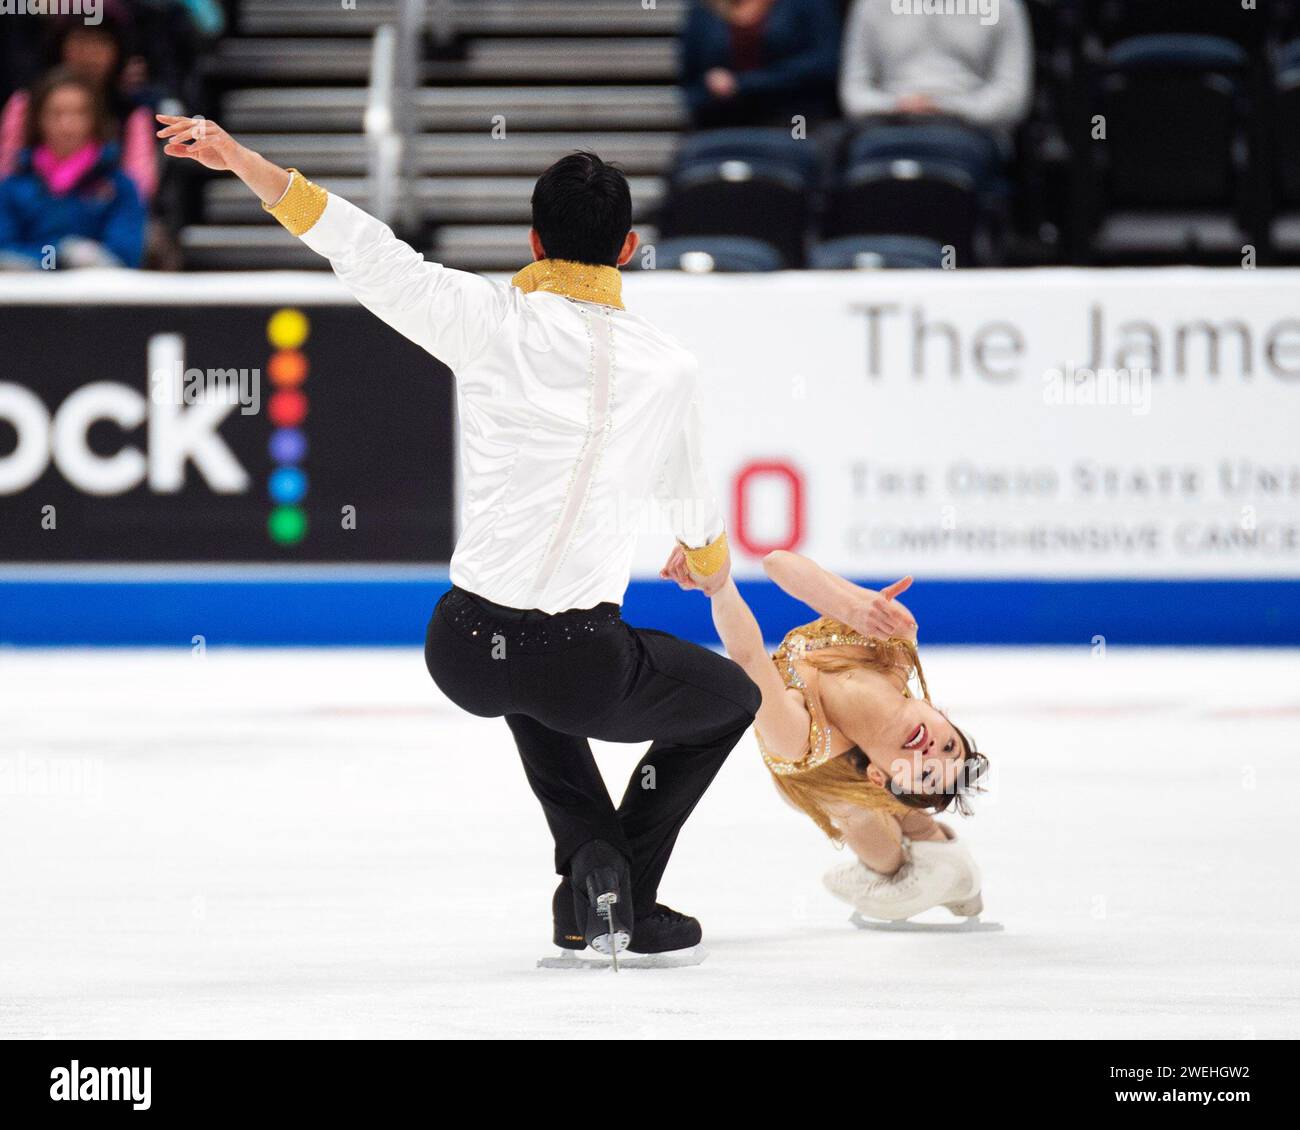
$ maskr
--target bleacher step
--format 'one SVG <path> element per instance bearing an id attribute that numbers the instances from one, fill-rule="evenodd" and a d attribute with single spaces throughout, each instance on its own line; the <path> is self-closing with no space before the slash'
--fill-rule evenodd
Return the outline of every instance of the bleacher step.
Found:
<path id="1" fill-rule="evenodd" d="M 646 7 L 638 0 L 448 0 L 448 25 L 460 35 L 515 35 L 652 33 L 674 35 L 684 21 L 688 0 L 654 0 L 654 7 Z M 398 0 L 364 0 L 352 9 L 315 0 L 242 0 L 238 24 L 240 32 L 247 35 L 352 34 L 398 20 Z"/>
<path id="2" fill-rule="evenodd" d="M 412 105 L 416 128 L 425 131 L 489 130 L 499 114 L 507 130 L 646 129 L 679 129 L 687 122 L 684 104 L 675 87 L 649 86 L 612 86 L 424 88 L 416 92 Z M 254 88 L 229 92 L 223 104 L 223 124 L 233 131 L 362 131 L 367 91 L 358 87 Z"/>
<path id="3" fill-rule="evenodd" d="M 530 196 L 536 177 L 429 177 L 417 179 L 411 188 L 420 218 L 431 223 L 514 222 L 527 223 L 530 217 Z M 259 222 L 265 216 L 258 201 L 240 182 L 224 179 L 211 180 L 204 188 L 204 217 L 209 224 L 233 224 Z M 635 219 L 652 214 L 662 199 L 665 184 L 657 177 L 630 177 Z M 363 177 L 326 177 L 321 180 L 327 188 L 363 208 L 369 208 L 371 196 L 368 181 Z"/>
<path id="4" fill-rule="evenodd" d="M 618 162 L 627 174 L 660 174 L 669 162 L 676 145 L 676 134 L 665 132 L 548 132 L 517 133 L 500 140 L 484 135 L 445 133 L 422 134 L 413 139 L 411 161 L 416 175 L 537 175 L 557 157 L 577 149 L 593 149 L 606 160 Z M 246 134 L 243 139 L 249 147 L 282 165 L 298 167 L 311 176 L 360 176 L 366 172 L 367 144 L 363 135 L 267 134 Z"/>
<path id="5" fill-rule="evenodd" d="M 527 224 L 516 225 L 449 225 L 439 229 L 433 246 L 426 257 L 462 269 L 480 271 L 517 271 L 528 259 Z M 646 242 L 653 242 L 657 235 L 655 228 L 638 225 L 638 231 Z"/>

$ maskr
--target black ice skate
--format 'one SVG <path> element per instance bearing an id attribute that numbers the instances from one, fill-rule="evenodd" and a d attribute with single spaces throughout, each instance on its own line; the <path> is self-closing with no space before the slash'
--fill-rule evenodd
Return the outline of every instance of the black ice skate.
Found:
<path id="1" fill-rule="evenodd" d="M 605 841 L 594 840 L 580 847 L 569 864 L 576 928 L 571 933 L 575 936 L 581 933 L 585 943 L 598 953 L 610 957 L 614 970 L 618 970 L 618 956 L 632 941 L 634 924 L 629 863 L 625 856 Z"/>
<path id="2" fill-rule="evenodd" d="M 690 950 L 699 946 L 702 938 L 702 929 L 698 920 L 657 902 L 651 913 L 638 919 L 636 936 L 629 949 L 636 954 L 663 954 Z"/>
<path id="3" fill-rule="evenodd" d="M 621 968 L 666 968 L 699 964 L 707 954 L 700 944 L 702 931 L 698 920 L 657 903 L 653 911 L 637 918 L 633 938 L 620 962 Z M 557 889 L 553 898 L 554 942 L 564 952 L 558 957 L 539 961 L 539 967 L 568 969 L 587 968 L 610 968 L 611 961 L 578 956 L 586 947 L 585 936 L 578 930 L 571 884 L 565 879 Z"/>

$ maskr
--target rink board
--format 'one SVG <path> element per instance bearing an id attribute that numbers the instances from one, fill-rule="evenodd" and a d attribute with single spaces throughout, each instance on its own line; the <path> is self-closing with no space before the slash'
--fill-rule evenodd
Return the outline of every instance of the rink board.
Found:
<path id="1" fill-rule="evenodd" d="M 122 646 L 393 646 L 421 644 L 429 614 L 449 583 L 445 576 L 324 578 L 306 571 L 271 580 L 266 577 L 183 579 L 0 579 L 0 645 L 39 646 L 115 645 Z M 925 643 L 952 644 L 1119 646 L 1300 646 L 1300 581 L 1274 580 L 1093 581 L 927 580 L 907 595 Z M 701 643 L 717 644 L 707 600 L 660 581 L 632 581 L 623 607 L 630 624 L 658 628 Z M 742 581 L 739 585 L 770 641 L 810 616 L 808 609 L 766 581 Z M 863 584 L 880 585 L 880 578 L 859 578 Z"/>
<path id="2" fill-rule="evenodd" d="M 927 642 L 965 644 L 1300 645 L 1300 465 L 1293 442 L 1300 385 L 1300 322 L 1291 309 L 1300 271 L 1134 270 L 1130 271 L 801 272 L 703 278 L 647 271 L 626 278 L 628 306 L 682 340 L 701 360 L 699 391 L 711 477 L 726 514 L 735 570 L 770 639 L 808 614 L 762 579 L 762 556 L 775 548 L 804 552 L 841 575 L 874 585 L 911 572 L 918 582 L 907 598 Z M 442 590 L 459 517 L 453 382 L 445 369 L 360 309 L 332 276 L 299 273 L 162 277 L 120 271 L 0 280 L 0 305 L 14 327 L 0 401 L 0 645 L 415 645 Z M 653 579 L 673 539 L 663 514 L 616 515 L 642 524 L 625 605 L 628 620 L 713 643 L 707 602 Z M 170 396 L 181 368 L 248 374 L 250 398 L 187 434 L 187 413 L 211 411 Z M 303 537 L 275 539 L 272 520 L 296 482 L 307 521 Z M 275 366 L 289 359 L 310 374 L 296 387 Z M 305 456 L 277 445 L 293 438 Z"/>

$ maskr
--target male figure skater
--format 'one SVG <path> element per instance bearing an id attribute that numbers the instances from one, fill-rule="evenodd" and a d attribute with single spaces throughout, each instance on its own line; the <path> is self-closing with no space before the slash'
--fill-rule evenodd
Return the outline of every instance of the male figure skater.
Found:
<path id="1" fill-rule="evenodd" d="M 721 512 L 704 474 L 694 393 L 697 363 L 691 355 L 622 304 L 620 271 L 638 247 L 625 176 L 588 152 L 563 157 L 542 174 L 532 196 L 531 262 L 507 286 L 426 261 L 385 226 L 356 207 L 242 146 L 212 121 L 159 115 L 167 154 L 237 174 L 286 228 L 320 254 L 363 305 L 451 368 L 457 383 L 464 524 L 450 566 L 452 587 L 438 603 L 428 628 L 425 663 L 440 690 L 471 714 L 506 718 L 553 835 L 560 886 L 553 899 L 555 942 L 566 949 L 659 954 L 692 949 L 701 939 L 700 923 L 657 902 L 658 886 L 681 827 L 754 717 L 761 698 L 756 686 L 733 661 L 659 631 L 631 628 L 619 617 L 638 528 L 652 495 L 662 503 L 697 585 L 712 593 L 728 579 L 730 560 Z M 653 741 L 615 809 L 587 744 L 590 737 L 618 742 Z"/>

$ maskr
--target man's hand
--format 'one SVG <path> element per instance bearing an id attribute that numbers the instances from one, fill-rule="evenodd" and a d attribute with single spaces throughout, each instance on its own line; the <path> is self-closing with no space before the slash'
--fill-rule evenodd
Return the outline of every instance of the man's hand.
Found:
<path id="1" fill-rule="evenodd" d="M 215 122 L 205 118 L 156 115 L 156 119 L 165 127 L 157 131 L 157 136 L 166 140 L 165 154 L 172 157 L 192 159 L 212 170 L 232 172 L 253 190 L 264 203 L 272 205 L 282 198 L 290 183 L 288 172 L 239 143 Z"/>
<path id="2" fill-rule="evenodd" d="M 939 112 L 939 106 L 931 96 L 924 94 L 908 94 L 897 97 L 894 108 L 899 113 L 913 115 L 919 115 L 934 114 Z"/>
<path id="3" fill-rule="evenodd" d="M 698 589 L 711 597 L 723 587 L 730 574 L 730 560 L 729 551 L 723 566 L 707 577 L 690 571 L 683 548 L 679 545 L 675 545 L 665 565 L 660 572 L 660 578 L 673 580 L 684 590 Z"/>
<path id="4" fill-rule="evenodd" d="M 894 598 L 912 586 L 912 576 L 906 576 L 876 593 L 864 593 L 864 602 L 847 623 L 862 634 L 884 639 L 895 637 L 909 639 L 915 642 L 917 637 L 917 624 L 910 611 Z"/>
<path id="5" fill-rule="evenodd" d="M 157 131 L 157 136 L 167 141 L 164 152 L 168 156 L 193 159 L 211 170 L 231 171 L 242 146 L 215 122 L 202 117 L 185 117 L 158 114 L 155 119 L 165 127 Z"/>

